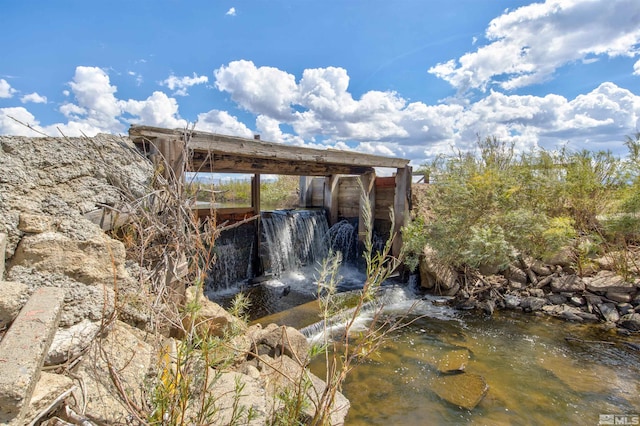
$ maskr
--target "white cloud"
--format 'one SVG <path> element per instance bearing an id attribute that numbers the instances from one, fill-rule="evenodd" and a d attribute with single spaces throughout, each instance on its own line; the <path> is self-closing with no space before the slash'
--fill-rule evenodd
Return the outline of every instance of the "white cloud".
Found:
<path id="1" fill-rule="evenodd" d="M 133 71 L 129 71 L 126 73 L 130 76 L 135 78 L 137 87 L 138 86 L 140 86 L 143 82 L 144 81 L 142 75 Z"/>
<path id="2" fill-rule="evenodd" d="M 178 117 L 178 104 L 175 98 L 169 98 L 164 92 L 156 91 L 145 100 L 141 101 L 134 100 L 122 101 L 122 111 L 135 116 L 129 120 L 132 123 L 137 123 L 152 126 L 171 128 L 182 128 L 186 126 L 188 122 Z"/>
<path id="3" fill-rule="evenodd" d="M 21 98 L 21 102 L 24 103 L 32 102 L 33 103 L 47 103 L 47 98 L 46 96 L 42 96 L 35 92 L 25 95 Z"/>
<path id="4" fill-rule="evenodd" d="M 462 56 L 458 59 L 438 64 L 429 69 L 429 73 L 445 80 L 462 92 L 472 89 L 486 90 L 488 86 L 496 85 L 508 90 L 542 82 L 550 78 L 559 67 L 580 60 L 592 61 L 599 56 L 615 57 L 620 56 L 635 56 L 639 54 L 640 28 L 637 21 L 640 14 L 640 3 L 636 0 L 620 0 L 613 2 L 605 0 L 548 0 L 544 3 L 534 3 L 503 14 L 491 21 L 485 35 L 490 43 Z"/>
<path id="5" fill-rule="evenodd" d="M 207 112 L 198 114 L 197 120 L 195 128 L 202 131 L 215 133 L 226 134 L 240 137 L 251 138 L 253 137 L 253 132 L 245 125 L 239 121 L 236 117 L 231 115 L 227 112 L 213 109 Z"/>
<path id="6" fill-rule="evenodd" d="M 63 92 L 62 92 L 65 97 L 71 96 L 70 95 L 70 91 L 68 90 L 63 90 Z"/>
<path id="7" fill-rule="evenodd" d="M 11 87 L 11 85 L 4 79 L 0 79 L 0 98 L 11 98 L 17 91 Z"/>
<path id="8" fill-rule="evenodd" d="M 168 87 L 170 90 L 174 91 L 173 95 L 182 96 L 188 96 L 187 89 L 190 87 L 199 84 L 204 84 L 208 82 L 208 76 L 199 76 L 195 73 L 193 73 L 193 77 L 186 76 L 182 77 L 178 77 L 172 74 L 166 79 L 159 83 L 160 85 Z"/>
<path id="9" fill-rule="evenodd" d="M 79 107 L 85 109 L 86 115 L 81 119 L 90 128 L 96 128 L 106 132 L 119 132 L 125 128 L 118 119 L 122 112 L 121 104 L 116 98 L 114 94 L 117 90 L 117 87 L 110 84 L 110 79 L 106 72 L 97 67 L 92 67 L 78 66 L 73 79 L 69 84 Z"/>
<path id="10" fill-rule="evenodd" d="M 349 77 L 345 69 L 332 67 L 305 70 L 299 82 L 290 74 L 274 68 L 258 67 L 247 61 L 239 61 L 220 68 L 215 74 L 223 79 L 215 85 L 225 91 L 243 108 L 256 114 L 256 128 L 264 140 L 303 145 L 318 137 L 325 145 L 346 148 L 342 141 L 358 141 L 357 150 L 386 155 L 406 156 L 419 164 L 427 158 L 443 153 L 450 153 L 452 147 L 467 149 L 473 147 L 477 135 L 494 135 L 504 140 L 514 142 L 519 150 L 525 150 L 538 146 L 553 149 L 569 140 L 569 147 L 589 142 L 594 149 L 609 148 L 622 153 L 624 136 L 633 133 L 640 125 L 640 96 L 612 83 L 604 83 L 589 93 L 570 99 L 552 93 L 544 97 L 507 95 L 493 90 L 476 102 L 452 102 L 430 105 L 420 102 L 410 102 L 393 92 L 368 91 L 356 100 L 349 91 Z M 283 132 L 283 124 L 293 128 L 293 133 Z"/>
<path id="11" fill-rule="evenodd" d="M 639 75 L 640 77 L 640 60 L 639 60 L 634 64 L 633 69 L 633 74 L 635 75 Z"/>
<path id="12" fill-rule="evenodd" d="M 297 99 L 297 88 L 294 76 L 276 68 L 268 67 L 256 67 L 251 61 L 242 60 L 230 62 L 228 66 L 223 66 L 213 72 L 216 80 L 215 86 L 220 90 L 230 93 L 233 100 L 241 106 L 251 112 L 283 120 L 291 118 L 292 114 L 290 106 Z"/>
<path id="13" fill-rule="evenodd" d="M 235 7 L 231 7 L 225 14 L 225 15 L 230 16 L 236 16 L 236 11 Z"/>
<path id="14" fill-rule="evenodd" d="M 108 74 L 100 68 L 78 66 L 70 85 L 75 102 L 66 102 L 58 109 L 67 119 L 67 123 L 56 123 L 39 127 L 43 132 L 52 135 L 57 135 L 61 132 L 69 136 L 75 136 L 83 134 L 90 136 L 100 132 L 113 133 L 120 133 L 125 131 L 128 123 L 142 123 L 147 125 L 172 128 L 186 127 L 187 121 L 179 117 L 177 100 L 157 91 L 144 100 L 123 100 L 116 97 L 117 88 L 111 84 Z M 14 122 L 5 116 L 13 114 L 22 121 L 29 122 L 37 126 L 37 122 L 29 110 L 22 108 L 6 108 L 2 110 L 4 115 L 0 121 L 0 134 L 26 134 Z"/>
<path id="15" fill-rule="evenodd" d="M 7 108 L 0 108 L 0 134 L 22 136 L 42 136 L 28 127 L 26 126 L 28 125 L 32 126 L 38 130 L 40 130 L 39 123 L 33 115 L 28 110 L 23 107 L 11 107 Z M 21 124 L 15 120 L 17 120 L 24 124 Z"/>

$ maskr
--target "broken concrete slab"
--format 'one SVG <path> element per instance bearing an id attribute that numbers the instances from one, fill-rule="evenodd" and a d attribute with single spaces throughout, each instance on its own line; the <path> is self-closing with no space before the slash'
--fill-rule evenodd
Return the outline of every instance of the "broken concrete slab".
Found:
<path id="1" fill-rule="evenodd" d="M 76 387 L 72 379 L 64 375 L 42 372 L 40 378 L 35 387 L 30 403 L 28 412 L 24 418 L 25 423 L 32 424 L 41 417 L 56 409 L 64 400 Z"/>
<path id="2" fill-rule="evenodd" d="M 61 313 L 64 297 L 64 293 L 60 289 L 51 287 L 42 287 L 35 291 L 18 316 L 0 343 L 0 422 L 12 422 L 16 424 L 20 424 L 28 407 L 35 387 L 40 377 L 40 372 L 47 352 L 55 334 Z"/>

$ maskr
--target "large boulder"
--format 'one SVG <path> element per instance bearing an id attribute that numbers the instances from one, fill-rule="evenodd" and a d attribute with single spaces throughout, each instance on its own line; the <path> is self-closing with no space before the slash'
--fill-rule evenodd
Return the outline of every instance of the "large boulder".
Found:
<path id="1" fill-rule="evenodd" d="M 56 137 L 36 138 L 0 136 L 0 230 L 8 233 L 7 258 L 12 256 L 21 238 L 27 233 L 44 231 L 55 224 L 57 218 L 72 217 L 79 221 L 81 214 L 94 210 L 99 206 L 117 206 L 123 199 L 123 189 L 133 198 L 141 197 L 147 192 L 146 188 L 153 175 L 153 165 L 140 154 L 130 140 L 117 136 L 100 134 L 91 138 L 81 137 Z"/>
<path id="2" fill-rule="evenodd" d="M 78 282 L 89 285 L 113 285 L 114 281 L 128 276 L 124 268 L 125 254 L 125 249 L 123 244 L 106 236 L 98 226 L 90 224 L 85 227 L 85 234 L 77 238 L 73 238 L 67 234 L 56 232 L 47 232 L 25 236 L 20 242 L 10 263 L 11 267 L 20 266 L 34 269 L 44 273 L 57 273 L 65 275 Z"/>
<path id="3" fill-rule="evenodd" d="M 240 331 L 246 328 L 245 324 L 239 319 L 230 314 L 226 310 L 216 303 L 211 301 L 204 295 L 201 287 L 193 286 L 186 289 L 185 306 L 195 305 L 199 306 L 194 315 L 188 315 L 183 318 L 183 326 L 185 331 L 189 332 L 195 327 L 198 334 L 204 336 L 211 335 L 220 337 L 229 332 Z"/>
<path id="4" fill-rule="evenodd" d="M 451 267 L 443 263 L 437 258 L 435 250 L 428 246 L 426 246 L 420 259 L 419 268 L 422 288 L 433 289 L 445 295 L 454 295 L 459 288 L 457 272 Z"/>

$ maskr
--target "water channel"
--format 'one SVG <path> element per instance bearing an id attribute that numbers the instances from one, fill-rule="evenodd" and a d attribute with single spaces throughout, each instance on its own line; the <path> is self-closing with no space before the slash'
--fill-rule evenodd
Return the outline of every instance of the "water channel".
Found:
<path id="1" fill-rule="evenodd" d="M 640 336 L 622 336 L 597 324 L 579 324 L 521 312 L 497 312 L 491 317 L 456 310 L 440 304 L 440 298 L 422 295 L 412 286 L 389 285 L 384 292 L 385 316 L 401 315 L 411 308 L 410 319 L 416 320 L 392 335 L 377 355 L 358 366 L 345 383 L 343 393 L 352 402 L 346 425 L 584 425 L 598 425 L 602 415 L 628 415 L 625 420 L 632 423 L 640 413 Z M 252 315 L 265 324 L 273 322 L 303 328 L 319 320 L 315 301 L 314 264 L 306 262 L 295 270 L 284 272 L 251 290 L 257 307 Z M 461 408 L 444 394 L 454 395 L 464 391 L 465 379 L 481 376 L 488 386 L 487 395 L 472 409 Z M 442 360 L 459 353 L 466 354 L 463 372 L 443 373 L 438 370 Z M 362 274 L 347 265 L 342 271 L 345 278 L 342 289 L 351 290 L 362 282 Z M 312 371 L 323 378 L 324 361 L 316 358 L 311 365 Z M 450 382 L 450 376 L 455 374 L 459 380 Z M 362 321 L 371 320 L 364 314 Z"/>

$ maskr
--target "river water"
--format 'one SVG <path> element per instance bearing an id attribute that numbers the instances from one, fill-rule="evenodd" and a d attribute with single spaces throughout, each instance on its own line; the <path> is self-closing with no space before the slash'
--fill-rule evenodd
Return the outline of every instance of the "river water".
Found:
<path id="1" fill-rule="evenodd" d="M 639 424 L 640 404 L 640 335 L 622 336 L 598 324 L 579 324 L 521 312 L 497 312 L 491 317 L 469 312 L 462 312 L 439 304 L 439 299 L 418 294 L 408 286 L 388 286 L 384 291 L 385 317 L 401 316 L 410 310 L 414 322 L 390 335 L 386 344 L 375 356 L 356 367 L 344 385 L 343 392 L 352 404 L 345 424 L 350 425 L 597 425 L 608 419 L 603 415 L 629 415 L 617 418 L 619 424 Z M 264 325 L 273 322 L 301 329 L 319 321 L 313 275 L 318 261 L 307 254 L 324 251 L 316 243 L 325 239 L 317 229 L 327 232 L 326 225 L 318 227 L 317 216 L 304 213 L 303 218 L 294 220 L 287 214 L 270 215 L 273 225 L 266 227 L 271 269 L 275 272 L 274 277 L 247 291 L 253 300 L 252 317 Z M 468 383 L 480 375 L 489 387 L 485 397 L 472 409 L 461 408 L 451 401 L 456 394 L 464 393 Z M 443 388 L 437 384 L 451 379 L 437 369 L 439 364 L 460 352 L 465 354 L 464 371 L 456 377 L 455 385 Z M 362 286 L 363 274 L 352 268 L 344 267 L 341 290 L 346 291 Z M 346 222 L 333 234 L 332 241 L 347 241 L 355 228 Z M 320 358 L 312 361 L 311 370 L 323 378 L 324 362 Z M 209 296 L 220 303 L 228 299 L 229 293 L 214 293 Z M 304 331 L 313 338 L 313 325 Z M 372 320 L 365 313 L 360 320 L 364 322 Z M 286 260 L 297 267 L 282 267 Z"/>
<path id="2" fill-rule="evenodd" d="M 626 414 L 629 422 L 640 412 L 640 352 L 627 343 L 640 343 L 638 337 L 619 336 L 614 330 L 608 331 L 597 325 L 582 325 L 530 314 L 499 311 L 490 318 L 435 305 L 436 298 L 423 298 L 406 288 L 393 287 L 387 290 L 385 315 L 399 315 L 411 308 L 413 323 L 392 334 L 384 347 L 371 359 L 356 367 L 345 383 L 343 392 L 352 403 L 346 425 L 598 425 L 602 414 Z M 460 377 L 482 376 L 490 388 L 483 400 L 472 410 L 460 408 L 436 393 L 432 387 L 433 382 L 444 375 L 436 367 L 443 358 L 461 351 L 468 352 L 468 361 Z M 302 327 L 318 316 L 312 304 L 266 317 L 263 322 L 281 322 Z M 324 374 L 324 360 L 318 357 L 311 364 L 311 370 L 322 378 Z M 448 389 L 454 394 L 461 389 Z"/>

